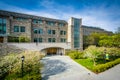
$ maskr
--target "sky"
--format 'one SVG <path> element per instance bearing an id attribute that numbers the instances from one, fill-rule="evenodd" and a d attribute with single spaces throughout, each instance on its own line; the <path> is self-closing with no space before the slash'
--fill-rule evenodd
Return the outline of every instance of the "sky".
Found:
<path id="1" fill-rule="evenodd" d="M 34 15 L 46 17 L 58 19 L 69 21 L 70 17 L 82 18 L 82 25 L 92 26 L 94 27 L 98 27 L 102 28 L 106 30 L 115 32 L 120 25 L 120 0 L 0 0 L 0 10 L 4 10 L 16 12 L 29 14 Z"/>

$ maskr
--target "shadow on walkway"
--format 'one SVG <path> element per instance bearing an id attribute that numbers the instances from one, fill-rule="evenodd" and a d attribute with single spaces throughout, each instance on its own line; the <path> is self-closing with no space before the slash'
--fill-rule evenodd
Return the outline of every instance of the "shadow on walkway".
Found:
<path id="1" fill-rule="evenodd" d="M 44 66 L 43 70 L 41 71 L 42 73 L 42 80 L 48 80 L 50 76 L 54 75 L 59 74 L 65 71 L 69 66 L 65 63 L 59 60 L 52 60 L 45 58 L 42 60 L 40 61 L 43 62 Z"/>

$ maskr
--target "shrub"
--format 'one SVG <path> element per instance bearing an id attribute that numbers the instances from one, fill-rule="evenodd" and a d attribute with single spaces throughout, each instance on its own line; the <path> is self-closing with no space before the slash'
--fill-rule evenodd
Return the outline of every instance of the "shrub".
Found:
<path id="1" fill-rule="evenodd" d="M 83 56 L 83 52 L 77 51 L 71 51 L 67 54 L 73 59 L 78 59 L 85 58 Z"/>
<path id="2" fill-rule="evenodd" d="M 0 68 L 1 66 L 0 71 L 0 79 L 4 79 L 8 80 L 13 79 L 18 80 L 22 80 L 21 77 L 21 61 L 22 63 L 21 58 L 22 54 L 23 55 L 25 56 L 24 65 L 23 69 L 24 73 L 23 79 L 26 80 L 31 80 L 28 78 L 31 78 L 33 80 L 38 80 L 36 79 L 41 80 L 37 78 L 41 78 L 40 74 L 40 70 L 42 66 L 40 63 L 40 59 L 43 58 L 40 56 L 42 56 L 39 52 L 35 52 L 27 51 L 26 52 L 19 54 L 11 54 L 4 57 L 2 59 L 0 62 Z"/>
<path id="3" fill-rule="evenodd" d="M 103 64 L 100 64 L 94 67 L 93 70 L 95 73 L 99 73 L 104 71 L 120 63 L 120 58 L 118 59 L 117 59 L 113 61 Z"/>

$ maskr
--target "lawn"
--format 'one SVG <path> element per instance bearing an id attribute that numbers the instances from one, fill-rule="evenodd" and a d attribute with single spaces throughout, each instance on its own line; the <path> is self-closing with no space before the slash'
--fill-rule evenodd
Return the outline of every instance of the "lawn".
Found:
<path id="1" fill-rule="evenodd" d="M 82 65 L 88 69 L 96 73 L 99 73 L 109 69 L 118 64 L 120 64 L 120 58 L 116 59 L 113 61 L 107 62 L 103 64 L 104 63 L 100 64 L 98 61 L 99 65 L 98 63 L 95 67 L 92 60 L 93 59 L 88 58 L 86 59 L 74 59 L 76 62 Z"/>
<path id="2" fill-rule="evenodd" d="M 93 70 L 94 65 L 93 67 L 93 61 L 89 58 L 87 59 L 74 59 L 76 62 L 82 65 L 91 70 Z"/>

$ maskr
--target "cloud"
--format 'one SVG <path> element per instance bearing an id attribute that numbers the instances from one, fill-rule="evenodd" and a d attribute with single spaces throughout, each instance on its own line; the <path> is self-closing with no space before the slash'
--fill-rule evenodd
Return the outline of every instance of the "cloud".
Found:
<path id="1" fill-rule="evenodd" d="M 120 16 L 120 14 L 119 13 L 120 11 L 120 10 L 116 9 L 116 7 L 114 6 L 110 6 L 107 10 L 106 7 L 107 4 L 103 4 L 99 7 L 90 7 L 86 6 L 84 9 L 80 10 L 76 10 L 72 5 L 69 5 L 65 6 L 67 5 L 57 3 L 53 0 L 43 0 L 39 2 L 38 6 L 41 7 L 41 6 L 45 9 L 39 10 L 39 7 L 38 9 L 30 10 L 26 9 L 11 5 L 1 2 L 0 5 L 0 9 L 2 9 L 12 11 L 29 14 L 40 16 L 47 17 L 51 18 L 62 19 L 67 21 L 70 17 L 82 18 L 83 22 L 82 21 L 83 25 L 85 25 L 99 27 L 100 27 L 107 30 L 114 31 L 115 31 L 116 28 L 120 26 L 120 19 L 117 17 Z M 119 12 L 118 12 L 113 11 L 115 10 L 119 11 Z"/>

